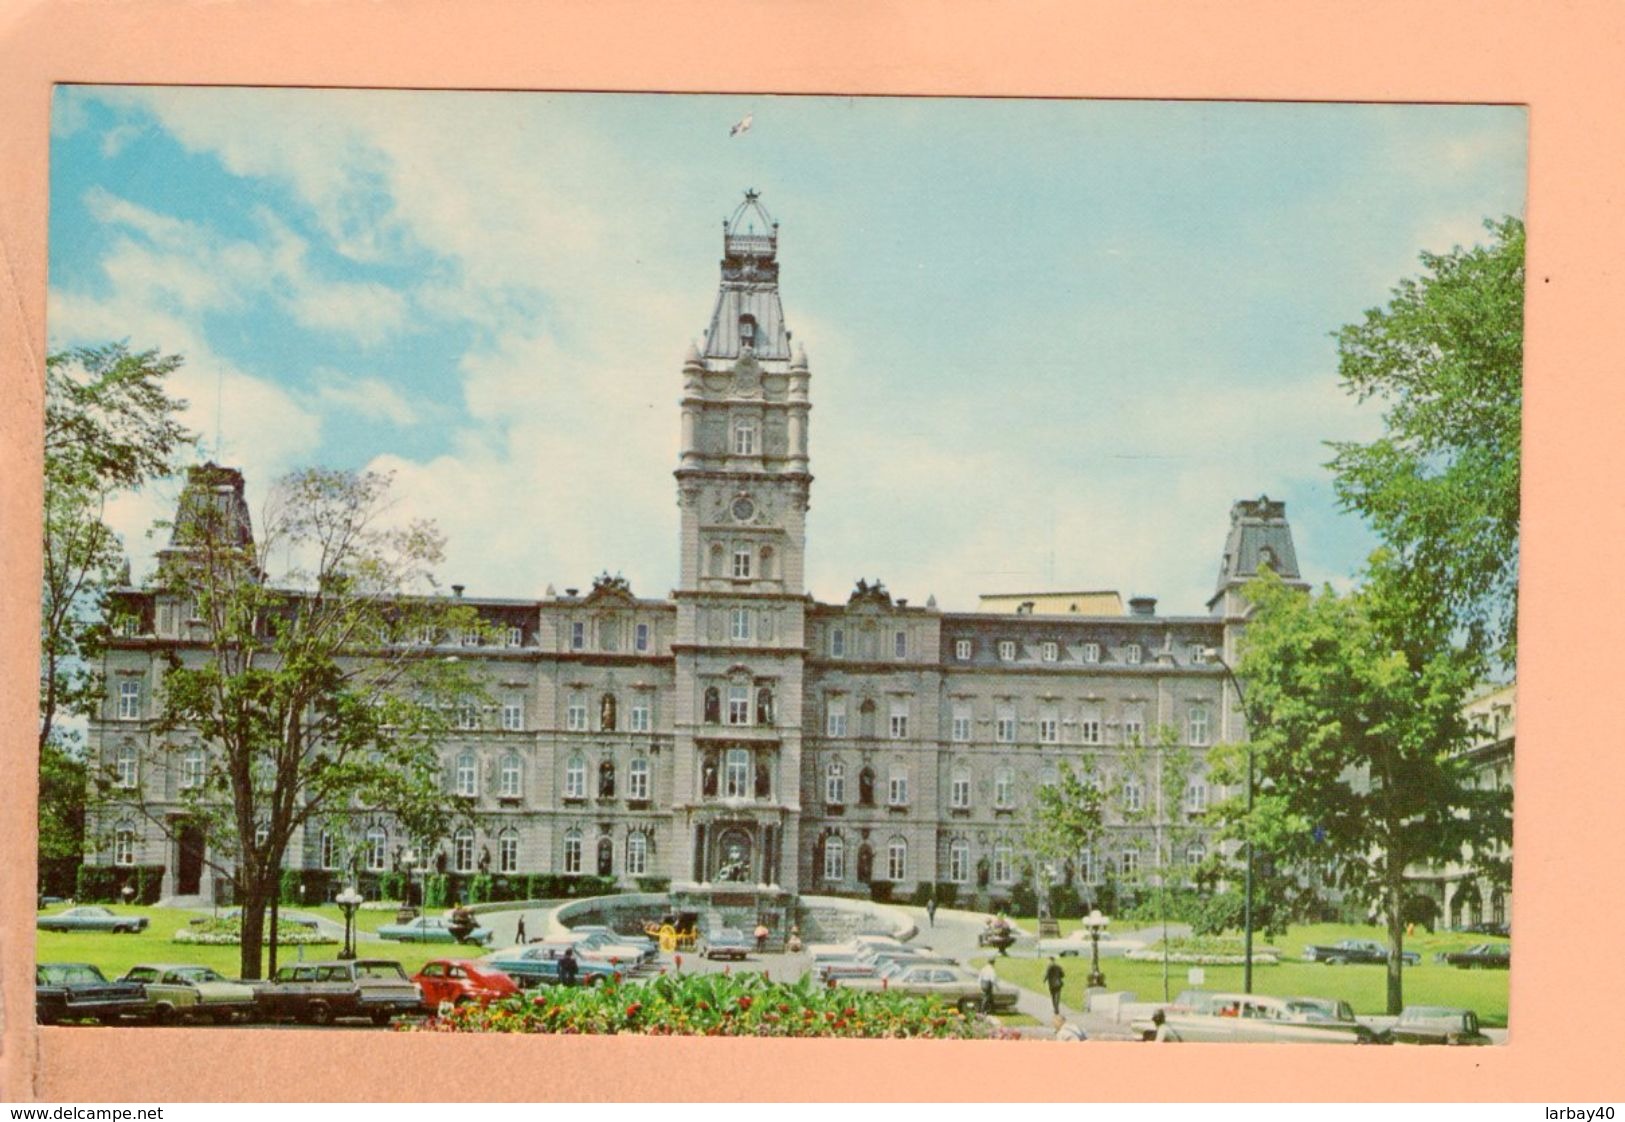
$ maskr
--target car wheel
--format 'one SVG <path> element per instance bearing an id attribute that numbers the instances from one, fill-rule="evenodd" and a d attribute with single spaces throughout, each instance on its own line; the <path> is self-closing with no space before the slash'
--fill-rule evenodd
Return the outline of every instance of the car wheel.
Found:
<path id="1" fill-rule="evenodd" d="M 307 1016 L 310 1023 L 319 1026 L 327 1026 L 332 1024 L 334 1020 L 333 1010 L 326 1001 L 313 1001 L 308 1008 Z"/>
<path id="2" fill-rule="evenodd" d="M 394 1014 L 386 1010 L 387 1011 L 375 1011 L 372 1015 L 371 1019 L 373 1024 L 380 1027 L 390 1025 Z"/>

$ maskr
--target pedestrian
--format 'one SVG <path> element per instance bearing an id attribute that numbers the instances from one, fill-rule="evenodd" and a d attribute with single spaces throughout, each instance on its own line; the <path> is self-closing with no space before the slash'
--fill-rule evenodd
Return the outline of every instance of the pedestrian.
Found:
<path id="1" fill-rule="evenodd" d="M 524 915 L 522 914 L 518 917 L 516 932 L 516 942 L 522 944 L 527 943 L 527 939 Z"/>
<path id="2" fill-rule="evenodd" d="M 1056 957 L 1051 956 L 1043 977 L 1052 1000 L 1053 1013 L 1058 1016 L 1061 1012 L 1060 1005 L 1060 997 L 1065 978 L 1065 974 Z"/>
<path id="3" fill-rule="evenodd" d="M 765 952 L 768 938 L 770 933 L 768 928 L 765 923 L 759 922 L 754 931 L 757 952 L 761 953 Z"/>
<path id="4" fill-rule="evenodd" d="M 934 920 L 938 905 L 934 892 L 928 899 L 926 907 L 929 926 L 934 927 Z"/>
<path id="5" fill-rule="evenodd" d="M 576 984 L 579 974 L 579 966 L 572 947 L 567 947 L 560 958 L 558 967 L 561 984 L 565 986 L 572 986 Z"/>
<path id="6" fill-rule="evenodd" d="M 803 949 L 803 944 L 800 936 L 798 927 L 792 926 L 787 945 L 787 952 L 794 954 L 801 953 Z"/>
<path id="7" fill-rule="evenodd" d="M 1052 1022 L 1055 1030 L 1055 1040 L 1060 1041 L 1083 1041 L 1088 1038 L 1079 1027 L 1067 1021 L 1063 1016 L 1057 1015 Z"/>
<path id="8" fill-rule="evenodd" d="M 994 997 L 997 974 L 990 959 L 979 973 L 978 978 L 982 994 L 982 1013 L 991 1014 L 994 1009 Z"/>

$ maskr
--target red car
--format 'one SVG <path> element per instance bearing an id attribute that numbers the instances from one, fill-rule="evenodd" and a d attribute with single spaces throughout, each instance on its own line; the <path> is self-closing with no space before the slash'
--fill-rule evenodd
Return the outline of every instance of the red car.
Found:
<path id="1" fill-rule="evenodd" d="M 482 1005 L 519 993 L 519 987 L 506 975 L 481 962 L 456 959 L 437 959 L 428 961 L 412 979 L 421 987 L 424 1006 L 433 1013 L 444 1004 L 461 1005 L 476 1001 Z"/>

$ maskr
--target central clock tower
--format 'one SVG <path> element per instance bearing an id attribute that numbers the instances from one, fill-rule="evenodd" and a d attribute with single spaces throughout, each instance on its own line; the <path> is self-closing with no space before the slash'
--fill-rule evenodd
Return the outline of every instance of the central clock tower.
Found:
<path id="1" fill-rule="evenodd" d="M 804 350 L 792 346 L 779 295 L 778 227 L 752 190 L 724 225 L 720 285 L 703 345 L 691 345 L 683 366 L 681 455 L 678 469 L 681 570 L 677 601 L 674 791 L 675 835 L 687 842 L 666 861 L 674 882 L 778 886 L 795 891 L 801 808 L 802 691 L 805 638 L 804 545 L 810 483 L 808 454 L 809 370 Z"/>

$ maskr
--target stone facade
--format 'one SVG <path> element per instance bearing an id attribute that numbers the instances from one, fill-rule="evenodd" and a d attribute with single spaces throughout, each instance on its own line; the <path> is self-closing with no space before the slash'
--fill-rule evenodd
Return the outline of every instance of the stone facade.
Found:
<path id="1" fill-rule="evenodd" d="M 1153 600 L 1090 592 L 1086 610 L 947 611 L 895 597 L 878 582 L 861 581 L 845 603 L 816 603 L 804 588 L 811 367 L 787 327 L 779 295 L 778 228 L 751 194 L 725 229 L 721 284 L 705 345 L 691 348 L 681 368 L 678 584 L 671 599 L 640 599 L 617 577 L 535 600 L 468 599 L 506 641 L 456 650 L 486 671 L 497 704 L 443 746 L 449 785 L 474 797 L 480 824 L 471 836 L 443 843 L 450 872 L 609 874 L 631 887 L 639 879 L 776 885 L 795 892 L 858 892 L 879 881 L 903 897 L 924 883 L 958 883 L 961 898 L 1007 899 L 1023 867 L 1022 833 L 1034 791 L 1064 764 L 1134 790 L 1137 802 L 1189 821 L 1226 792 L 1211 787 L 1200 764 L 1207 747 L 1242 734 L 1234 693 L 1211 650 L 1231 655 L 1244 608 L 1237 591 L 1266 563 L 1291 582 L 1300 577 L 1282 502 L 1236 502 L 1214 596 L 1205 615 L 1158 617 Z M 125 620 L 107 655 L 108 707 L 90 728 L 90 749 L 116 771 L 122 754 L 138 762 L 127 778 L 159 812 L 189 777 L 181 755 L 172 767 L 146 765 L 164 657 L 199 657 L 186 606 L 149 587 L 121 592 Z M 93 862 L 164 864 L 169 894 L 200 893 L 200 839 L 175 840 L 117 809 L 102 817 Z M 1100 846 L 1058 871 L 1085 892 L 1110 872 L 1126 882 L 1148 866 L 1153 831 L 1141 816 L 1116 817 Z M 1157 792 L 1155 774 L 1129 775 L 1125 753 L 1163 727 L 1193 749 L 1199 765 L 1190 791 Z M 362 870 L 393 868 L 405 842 L 383 814 L 367 816 Z M 333 867 L 334 843 L 315 835 L 294 845 L 289 864 Z M 216 467 L 194 469 L 192 483 L 241 500 L 242 476 Z"/>

